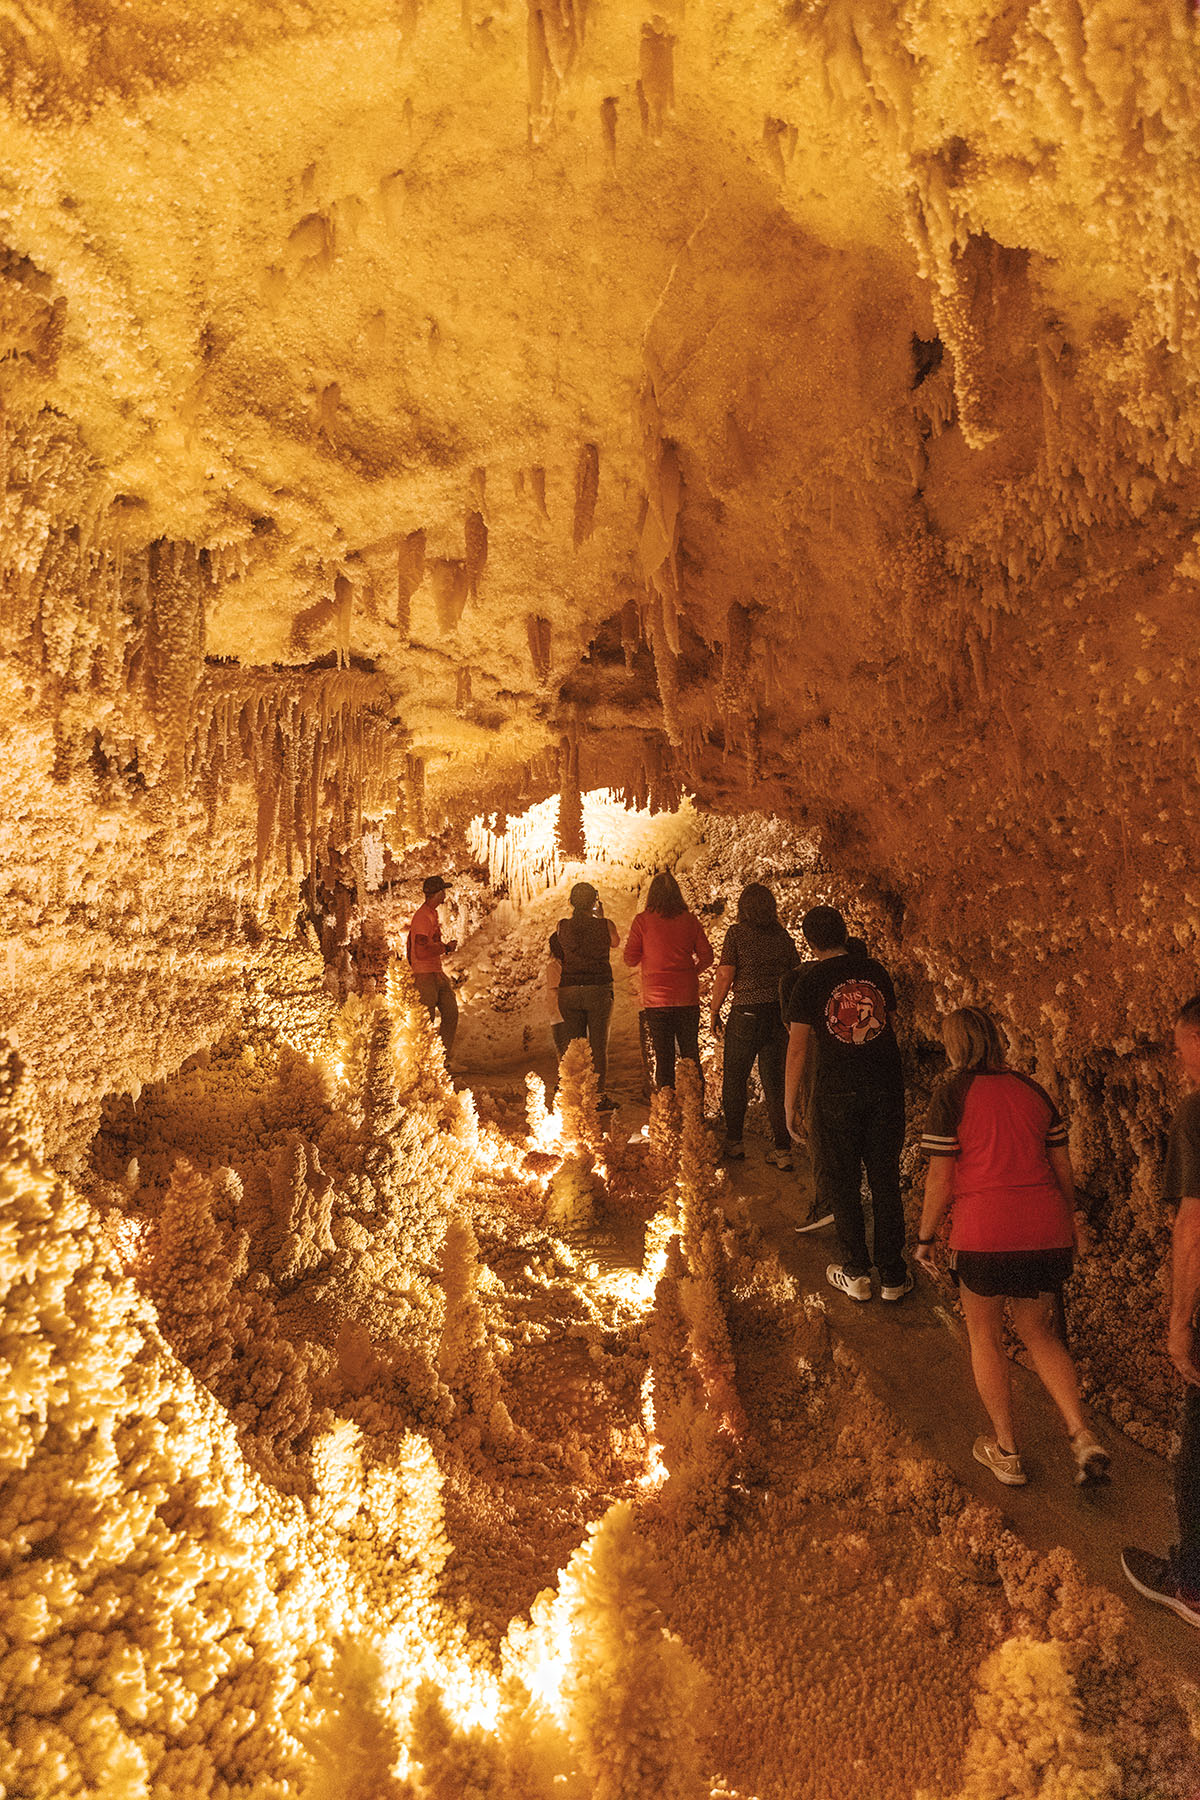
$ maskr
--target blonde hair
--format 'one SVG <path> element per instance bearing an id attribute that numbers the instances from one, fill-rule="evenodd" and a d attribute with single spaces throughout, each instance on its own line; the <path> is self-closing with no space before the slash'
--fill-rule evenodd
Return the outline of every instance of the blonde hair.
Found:
<path id="1" fill-rule="evenodd" d="M 969 1007 L 949 1012 L 942 1021 L 941 1035 L 952 1069 L 998 1069 L 1005 1065 L 1007 1052 L 998 1025 L 990 1013 L 981 1008 Z"/>

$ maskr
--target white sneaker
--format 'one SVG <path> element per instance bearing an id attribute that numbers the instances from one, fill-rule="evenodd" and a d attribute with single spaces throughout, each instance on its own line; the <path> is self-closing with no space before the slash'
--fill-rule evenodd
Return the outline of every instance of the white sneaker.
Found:
<path id="1" fill-rule="evenodd" d="M 974 1459 L 989 1469 L 1002 1484 L 1013 1486 L 1026 1485 L 1027 1481 L 1018 1453 L 1003 1453 L 996 1440 L 982 1435 L 974 1442 L 973 1451 Z"/>
<path id="2" fill-rule="evenodd" d="M 898 1302 L 914 1289 L 914 1278 L 911 1272 L 906 1272 L 904 1280 L 901 1284 L 881 1284 L 881 1300 L 888 1302 Z"/>
<path id="3" fill-rule="evenodd" d="M 854 1277 L 848 1274 L 842 1265 L 830 1264 L 827 1268 L 826 1274 L 828 1283 L 858 1302 L 870 1301 L 872 1295 L 870 1274 Z"/>
<path id="4" fill-rule="evenodd" d="M 832 1211 L 821 1211 L 818 1205 L 814 1204 L 805 1219 L 793 1228 L 799 1235 L 823 1229 L 834 1223 L 834 1216 Z"/>

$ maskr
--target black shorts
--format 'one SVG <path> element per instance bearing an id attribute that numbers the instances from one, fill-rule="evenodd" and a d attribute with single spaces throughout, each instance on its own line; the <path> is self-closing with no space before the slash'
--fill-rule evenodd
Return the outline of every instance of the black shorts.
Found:
<path id="1" fill-rule="evenodd" d="M 978 1297 L 1034 1298 L 1043 1293 L 1054 1293 L 1069 1279 L 1073 1269 L 1074 1250 L 1068 1248 L 1025 1251 L 982 1251 L 960 1250 L 951 1252 L 951 1275 L 956 1285 L 961 1284 Z"/>

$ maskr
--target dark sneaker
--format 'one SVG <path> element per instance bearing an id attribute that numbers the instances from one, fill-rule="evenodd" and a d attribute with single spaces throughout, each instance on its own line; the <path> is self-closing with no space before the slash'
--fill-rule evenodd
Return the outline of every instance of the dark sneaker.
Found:
<path id="1" fill-rule="evenodd" d="M 768 1150 L 765 1154 L 765 1160 L 767 1164 L 783 1171 L 791 1171 L 794 1166 L 790 1149 L 777 1147 Z"/>
<path id="2" fill-rule="evenodd" d="M 912 1272 L 906 1272 L 901 1282 L 885 1284 L 881 1282 L 881 1300 L 888 1302 L 898 1302 L 913 1290 L 915 1284 Z"/>
<path id="3" fill-rule="evenodd" d="M 848 1273 L 843 1266 L 831 1264 L 827 1268 L 827 1281 L 837 1289 L 856 1301 L 863 1302 L 870 1301 L 872 1294 L 870 1274 L 856 1277 Z"/>
<path id="4" fill-rule="evenodd" d="M 744 1146 L 741 1140 L 726 1140 L 721 1152 L 721 1159 L 727 1162 L 745 1160 L 745 1153 Z"/>
<path id="5" fill-rule="evenodd" d="M 604 1094 L 597 1103 L 597 1111 L 603 1113 L 610 1113 L 616 1111 L 618 1107 L 618 1102 Z"/>
<path id="6" fill-rule="evenodd" d="M 1200 1627 L 1200 1591 L 1185 1588 L 1178 1578 L 1171 1561 L 1135 1547 L 1127 1547 L 1122 1552 L 1121 1561 L 1124 1572 L 1133 1587 L 1147 1600 L 1170 1609 L 1193 1626 Z"/>
<path id="7" fill-rule="evenodd" d="M 1093 1485 L 1109 1480 L 1110 1454 L 1086 1427 L 1069 1440 L 1076 1466 L 1076 1481 L 1078 1485 Z"/>
<path id="8" fill-rule="evenodd" d="M 802 1234 L 816 1231 L 829 1226 L 834 1222 L 834 1216 L 832 1212 L 814 1203 L 805 1219 L 795 1227 L 796 1232 Z"/>
<path id="9" fill-rule="evenodd" d="M 1014 1452 L 1004 1453 L 995 1439 L 980 1435 L 973 1444 L 973 1458 L 989 1469 L 1002 1484 L 1014 1486 L 1026 1485 L 1027 1477 L 1022 1467 L 1019 1455 Z"/>

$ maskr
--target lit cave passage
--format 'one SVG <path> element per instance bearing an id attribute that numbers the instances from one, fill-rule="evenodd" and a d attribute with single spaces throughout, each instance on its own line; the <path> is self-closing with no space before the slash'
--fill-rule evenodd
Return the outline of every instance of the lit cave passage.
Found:
<path id="1" fill-rule="evenodd" d="M 1162 1142 L 1178 1088 L 1164 1047 L 1175 1007 L 1199 988 L 1195 632 L 1199 616 L 1200 24 L 1190 0 L 291 0 L 55 0 L 0 19 L 0 838 L 4 847 L 0 1102 L 0 1792 L 14 1800 L 858 1800 L 1189 1800 L 1200 1788 L 1195 1634 L 1120 1583 L 1121 1542 L 1167 1543 L 1178 1382 L 1163 1352 Z M 794 1236 L 809 1175 L 767 1168 L 762 1108 L 751 1109 L 745 1164 L 721 1169 L 695 1084 L 646 1106 L 632 987 L 619 967 L 607 1116 L 578 1052 L 555 1094 L 543 985 L 547 936 L 582 872 L 625 932 L 654 868 L 672 868 L 717 943 L 747 879 L 769 881 L 790 924 L 813 902 L 837 903 L 898 977 L 912 1138 L 937 1074 L 939 1015 L 981 1001 L 1004 1019 L 1016 1061 L 1060 1095 L 1096 1243 L 1068 1290 L 1071 1338 L 1116 1479 L 1080 1498 L 1058 1436 L 1022 1385 L 1032 1484 L 1011 1494 L 970 1460 L 978 1418 L 951 1296 L 924 1280 L 901 1308 L 855 1307 L 823 1283 L 828 1244 Z M 425 875 L 448 874 L 463 1020 L 448 1070 L 398 953 Z M 701 1042 L 711 1118 L 719 1046 Z"/>

